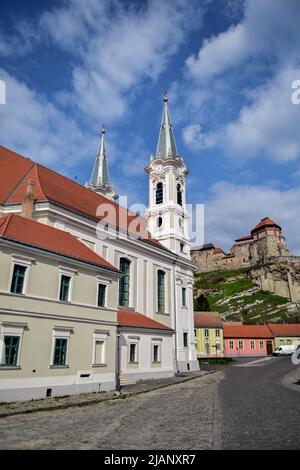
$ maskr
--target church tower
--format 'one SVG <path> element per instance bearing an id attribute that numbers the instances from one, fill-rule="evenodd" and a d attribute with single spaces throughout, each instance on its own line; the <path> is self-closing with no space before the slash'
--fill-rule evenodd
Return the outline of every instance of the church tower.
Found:
<path id="1" fill-rule="evenodd" d="M 101 138 L 99 147 L 94 164 L 94 165 L 90 180 L 86 185 L 89 188 L 111 200 L 116 200 L 118 197 L 113 187 L 110 183 L 108 169 L 108 165 L 106 156 L 105 141 L 105 129 L 103 125 L 101 132 Z"/>
<path id="2" fill-rule="evenodd" d="M 190 258 L 190 244 L 188 232 L 188 213 L 186 207 L 186 178 L 188 170 L 182 158 L 178 154 L 174 135 L 169 113 L 167 92 L 164 95 L 164 105 L 157 147 L 155 158 L 152 154 L 148 165 L 145 169 L 149 176 L 149 203 L 146 215 L 148 222 L 148 228 L 151 234 L 166 247 L 177 254 L 184 257 Z"/>

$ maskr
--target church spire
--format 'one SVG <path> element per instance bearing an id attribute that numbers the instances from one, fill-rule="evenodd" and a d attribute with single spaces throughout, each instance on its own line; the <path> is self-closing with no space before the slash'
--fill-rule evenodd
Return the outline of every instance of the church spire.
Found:
<path id="1" fill-rule="evenodd" d="M 90 180 L 87 186 L 91 189 L 111 199 L 117 199 L 118 197 L 115 192 L 113 188 L 110 184 L 108 169 L 108 165 L 106 156 L 105 141 L 105 129 L 102 125 L 101 134 L 101 138 L 98 150 L 94 164 L 93 169 Z"/>
<path id="2" fill-rule="evenodd" d="M 168 106 L 168 96 L 166 91 L 164 94 L 164 106 L 161 123 L 157 148 L 156 154 L 156 158 L 160 158 L 165 159 L 171 158 L 175 159 L 178 154 L 174 135 L 173 131 L 173 127 L 171 123 Z"/>

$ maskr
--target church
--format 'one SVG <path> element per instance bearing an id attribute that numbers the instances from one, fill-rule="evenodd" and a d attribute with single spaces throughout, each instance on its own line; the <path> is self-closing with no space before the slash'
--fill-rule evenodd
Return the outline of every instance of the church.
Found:
<path id="1" fill-rule="evenodd" d="M 88 183 L 83 186 L 26 157 L 0 146 L 0 380 L 0 401 L 11 401 L 119 389 L 120 385 L 143 379 L 173 376 L 178 371 L 193 371 L 199 369 L 195 343 L 193 309 L 193 273 L 197 267 L 190 257 L 191 245 L 188 232 L 189 215 L 186 208 L 186 180 L 188 170 L 182 157 L 178 152 L 169 112 L 168 97 L 165 93 L 156 154 L 151 156 L 145 170 L 148 175 L 149 191 L 147 211 L 143 218 L 118 204 L 118 196 L 109 176 L 109 157 L 106 153 L 104 127 L 101 132 L 100 143 Z"/>

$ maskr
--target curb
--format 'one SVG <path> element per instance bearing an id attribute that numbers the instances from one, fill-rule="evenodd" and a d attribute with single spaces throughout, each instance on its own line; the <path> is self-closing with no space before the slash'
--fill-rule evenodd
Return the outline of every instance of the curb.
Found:
<path id="1" fill-rule="evenodd" d="M 146 390 L 136 391 L 138 392 L 121 393 L 120 395 L 101 399 L 97 399 L 83 402 L 76 403 L 72 403 L 60 405 L 43 407 L 33 409 L 23 410 L 18 410 L 1 414 L 0 415 L 0 419 L 18 415 L 23 415 L 30 414 L 38 412 L 57 410 L 61 410 L 78 407 L 83 407 L 91 405 L 100 404 L 103 402 L 118 400 L 126 399 L 134 396 L 147 393 L 155 390 L 164 388 L 200 378 L 213 373 L 217 372 L 217 369 L 212 371 L 208 371 L 204 374 L 199 376 L 187 377 L 180 381 L 180 382 L 155 386 Z"/>

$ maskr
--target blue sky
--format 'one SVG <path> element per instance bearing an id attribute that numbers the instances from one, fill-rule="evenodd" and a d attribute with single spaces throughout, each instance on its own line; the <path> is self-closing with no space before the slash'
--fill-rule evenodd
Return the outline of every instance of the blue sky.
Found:
<path id="1" fill-rule="evenodd" d="M 292 82 L 300 79 L 300 2 L 296 0 L 189 0 L 156 0 L 127 2 L 114 0 L 1 1 L 0 8 L 0 79 L 6 82 L 7 103 L 0 106 L 0 143 L 83 183 L 89 179 L 98 144 L 101 125 L 105 123 L 111 181 L 119 194 L 128 194 L 130 203 L 147 203 L 147 177 L 143 170 L 151 153 L 155 153 L 162 108 L 162 94 L 166 88 L 169 92 L 169 104 L 178 148 L 190 171 L 188 179 L 188 203 L 205 203 L 205 240 L 228 249 L 233 239 L 247 233 L 263 216 L 273 217 L 283 228 L 289 245 L 295 254 L 300 254 L 299 202 L 300 198 L 300 107 L 291 102 Z"/>

